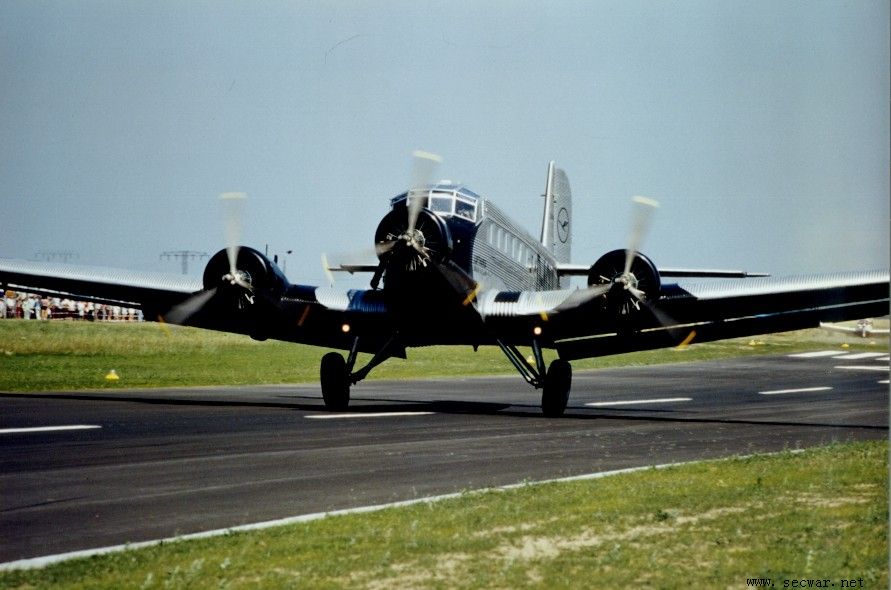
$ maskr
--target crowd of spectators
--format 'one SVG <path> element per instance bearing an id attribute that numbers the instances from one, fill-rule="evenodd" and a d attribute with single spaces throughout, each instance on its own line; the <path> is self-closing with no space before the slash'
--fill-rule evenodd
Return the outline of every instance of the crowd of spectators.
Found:
<path id="1" fill-rule="evenodd" d="M 114 305 L 109 305 L 57 297 L 43 297 L 38 295 L 6 291 L 0 299 L 0 319 L 51 320 L 118 321 L 143 321 L 142 310 Z"/>

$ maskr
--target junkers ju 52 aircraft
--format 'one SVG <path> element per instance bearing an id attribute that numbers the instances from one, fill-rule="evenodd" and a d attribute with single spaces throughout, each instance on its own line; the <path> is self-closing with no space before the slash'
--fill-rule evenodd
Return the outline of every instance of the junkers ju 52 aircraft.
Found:
<path id="1" fill-rule="evenodd" d="M 445 182 L 431 183 L 439 157 L 416 151 L 412 183 L 406 191 L 391 199 L 391 209 L 378 224 L 374 239 L 377 263 L 338 266 L 336 270 L 371 273 L 370 289 L 348 290 L 291 284 L 274 261 L 255 249 L 239 245 L 238 215 L 231 214 L 226 247 L 208 260 L 201 285 L 183 277 L 0 259 L 0 285 L 34 293 L 72 296 L 103 303 L 139 306 L 148 319 L 338 349 L 347 353 L 328 352 L 321 358 L 320 383 L 325 406 L 334 412 L 348 407 L 351 386 L 363 380 L 375 366 L 392 357 L 406 358 L 406 348 L 433 345 L 498 346 L 529 385 L 542 390 L 541 405 L 545 416 L 563 415 L 571 388 L 571 360 L 597 356 L 817 326 L 829 322 L 886 315 L 889 308 L 889 274 L 887 270 L 778 278 L 735 271 L 661 268 L 639 250 L 655 201 L 636 197 L 633 229 L 628 247 L 608 252 L 589 265 L 569 264 L 573 218 L 568 176 L 552 162 L 548 168 L 540 237 L 534 237 L 509 219 L 494 203 L 461 185 Z M 235 210 L 241 205 L 241 193 L 226 193 L 220 199 Z M 587 276 L 586 288 L 569 289 L 570 275 Z M 546 366 L 542 350 L 555 348 L 558 358 Z M 359 352 L 373 355 L 364 367 L 356 367 Z M 533 362 L 528 362 L 517 347 L 531 347 Z M 675 284 L 662 281 L 670 278 L 688 279 Z M 695 278 L 726 279 L 695 283 Z"/>

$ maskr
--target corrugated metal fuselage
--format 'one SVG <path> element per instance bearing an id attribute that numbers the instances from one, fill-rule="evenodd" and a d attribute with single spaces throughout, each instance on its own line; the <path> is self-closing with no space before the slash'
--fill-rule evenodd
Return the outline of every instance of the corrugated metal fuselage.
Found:
<path id="1" fill-rule="evenodd" d="M 447 218 L 446 222 L 452 232 L 455 245 L 453 260 L 465 269 L 483 288 L 504 291 L 552 290 L 559 288 L 557 265 L 553 255 L 536 239 L 489 201 L 483 199 L 478 211 L 479 221 L 475 224 L 469 224 L 463 220 Z"/>

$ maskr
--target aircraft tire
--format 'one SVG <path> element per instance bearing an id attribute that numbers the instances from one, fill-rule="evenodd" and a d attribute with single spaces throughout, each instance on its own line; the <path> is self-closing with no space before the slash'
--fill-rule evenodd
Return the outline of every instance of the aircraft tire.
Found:
<path id="1" fill-rule="evenodd" d="M 346 370 L 346 364 L 343 356 L 335 352 L 331 352 L 324 355 L 321 361 L 320 370 L 320 380 L 323 398 L 326 408 L 330 411 L 342 411 L 348 407 L 350 399 L 350 387 L 349 376 Z"/>
<path id="2" fill-rule="evenodd" d="M 559 417 L 563 415 L 567 404 L 571 388 L 572 370 L 570 363 L 561 359 L 556 359 L 549 366 L 542 391 L 542 413 L 548 417 Z"/>

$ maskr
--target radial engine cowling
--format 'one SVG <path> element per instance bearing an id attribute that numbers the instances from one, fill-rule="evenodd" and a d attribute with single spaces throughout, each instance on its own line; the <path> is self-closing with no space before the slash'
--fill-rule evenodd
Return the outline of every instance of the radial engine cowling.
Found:
<path id="1" fill-rule="evenodd" d="M 419 213 L 413 230 L 409 230 L 408 216 L 405 205 L 394 207 L 380 222 L 375 233 L 375 241 L 377 254 L 381 262 L 385 264 L 388 274 L 399 272 L 410 272 L 423 269 L 432 264 L 438 264 L 446 260 L 452 252 L 453 244 L 451 234 L 445 221 L 428 209 L 422 209 Z"/>
<path id="2" fill-rule="evenodd" d="M 640 304 L 644 302 L 652 302 L 660 297 L 661 281 L 656 265 L 646 256 L 639 252 L 633 252 L 628 271 L 625 270 L 628 263 L 627 250 L 621 249 L 606 253 L 589 268 L 587 281 L 588 285 L 613 285 L 603 298 L 604 307 L 621 315 L 628 315 L 640 309 Z"/>
<path id="3" fill-rule="evenodd" d="M 228 253 L 226 249 L 220 250 L 209 261 L 205 268 L 203 276 L 203 282 L 205 289 L 234 289 L 239 288 L 244 291 L 249 291 L 255 294 L 259 292 L 270 293 L 280 293 L 288 285 L 287 280 L 275 264 L 258 251 L 248 247 L 240 247 L 236 256 L 235 265 L 237 281 L 233 280 Z"/>

